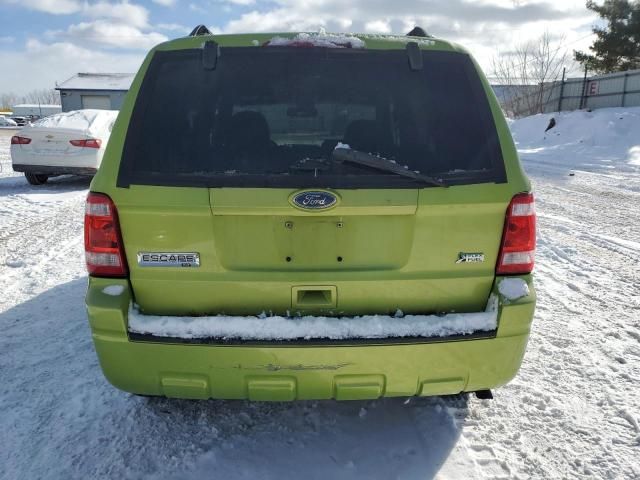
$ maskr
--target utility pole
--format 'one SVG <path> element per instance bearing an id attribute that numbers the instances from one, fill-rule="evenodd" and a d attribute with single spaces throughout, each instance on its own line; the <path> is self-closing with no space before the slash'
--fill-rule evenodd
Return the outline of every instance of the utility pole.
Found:
<path id="1" fill-rule="evenodd" d="M 566 67 L 564 67 L 563 70 L 559 96 L 558 103 L 558 112 L 562 112 L 562 105 L 566 75 Z"/>
<path id="2" fill-rule="evenodd" d="M 588 68 L 589 67 L 585 66 L 584 79 L 583 77 L 582 93 L 579 110 L 583 109 L 586 105 L 587 85 Z"/>

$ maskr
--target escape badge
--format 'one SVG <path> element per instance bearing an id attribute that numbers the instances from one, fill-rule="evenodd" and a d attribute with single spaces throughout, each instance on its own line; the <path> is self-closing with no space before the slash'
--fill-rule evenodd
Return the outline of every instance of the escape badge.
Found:
<path id="1" fill-rule="evenodd" d="M 137 255 L 138 265 L 141 267 L 169 267 L 192 268 L 196 268 L 200 266 L 200 258 L 199 253 L 195 252 L 139 252 Z"/>
<path id="2" fill-rule="evenodd" d="M 485 258 L 484 253 L 470 253 L 460 252 L 457 259 L 456 264 L 467 263 L 480 263 L 484 262 Z"/>

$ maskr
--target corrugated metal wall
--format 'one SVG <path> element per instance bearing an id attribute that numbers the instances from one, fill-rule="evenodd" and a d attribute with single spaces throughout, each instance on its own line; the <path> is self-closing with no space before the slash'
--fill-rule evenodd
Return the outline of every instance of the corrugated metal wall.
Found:
<path id="1" fill-rule="evenodd" d="M 584 78 L 568 79 L 564 82 L 556 82 L 550 85 L 551 90 L 544 105 L 543 112 L 567 111 L 581 109 L 593 109 L 611 107 L 623 107 L 640 106 L 640 69 L 625 72 Z"/>

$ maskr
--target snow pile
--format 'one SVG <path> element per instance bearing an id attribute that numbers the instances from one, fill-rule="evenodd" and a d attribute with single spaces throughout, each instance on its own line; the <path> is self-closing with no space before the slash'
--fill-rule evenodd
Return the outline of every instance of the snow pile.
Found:
<path id="1" fill-rule="evenodd" d="M 278 37 L 274 37 L 265 44 L 267 46 L 284 46 L 307 47 L 342 48 L 364 49 L 366 45 L 364 41 L 354 36 L 343 34 L 329 34 L 322 29 L 317 33 L 300 33 L 295 36 L 290 38 Z"/>
<path id="2" fill-rule="evenodd" d="M 504 278 L 499 282 L 498 287 L 499 292 L 502 296 L 508 300 L 514 301 L 524 297 L 528 296 L 530 292 L 528 285 L 523 279 L 517 278 Z"/>
<path id="3" fill-rule="evenodd" d="M 349 318 L 310 316 L 295 318 L 276 316 L 247 317 L 235 316 L 190 317 L 144 315 L 133 304 L 129 310 L 129 332 L 176 338 L 209 338 L 259 340 L 329 339 L 333 340 L 356 339 L 371 339 L 413 337 L 444 337 L 456 335 L 466 335 L 481 331 L 489 331 L 497 329 L 497 299 L 493 295 L 489 300 L 485 312 L 438 315 L 407 315 L 400 318 L 381 315 L 373 315 Z"/>
<path id="4" fill-rule="evenodd" d="M 628 159 L 630 164 L 632 165 L 636 165 L 640 166 L 640 145 L 638 145 L 631 148 L 628 153 Z"/>
<path id="5" fill-rule="evenodd" d="M 592 111 L 578 111 L 535 115 L 510 122 L 510 127 L 519 150 L 523 156 L 534 155 L 536 163 L 551 162 L 558 166 L 588 170 L 608 170 L 619 169 L 636 172 L 640 164 L 640 107 L 618 108 L 600 109 Z M 556 120 L 556 125 L 545 132 L 552 118 Z"/>
<path id="6" fill-rule="evenodd" d="M 18 125 L 17 124 L 13 119 L 0 115 L 0 127 L 15 127 Z"/>
<path id="7" fill-rule="evenodd" d="M 55 128 L 85 131 L 92 131 L 95 127 L 116 119 L 119 111 L 92 109 L 86 109 L 60 113 L 43 118 L 25 128 Z"/>

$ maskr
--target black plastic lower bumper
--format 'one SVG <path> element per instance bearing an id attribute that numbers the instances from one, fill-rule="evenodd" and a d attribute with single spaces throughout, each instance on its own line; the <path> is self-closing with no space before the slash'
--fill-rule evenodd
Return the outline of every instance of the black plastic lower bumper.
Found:
<path id="1" fill-rule="evenodd" d="M 96 174 L 97 168 L 87 167 L 52 166 L 36 165 L 13 164 L 12 168 L 16 172 L 20 172 L 36 174 L 42 174 L 54 176 L 55 175 L 63 175 L 67 174 L 76 175 L 85 175 L 92 176 Z"/>

